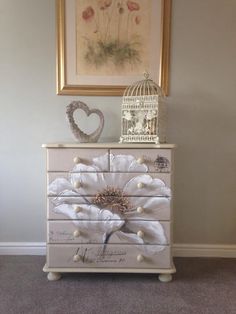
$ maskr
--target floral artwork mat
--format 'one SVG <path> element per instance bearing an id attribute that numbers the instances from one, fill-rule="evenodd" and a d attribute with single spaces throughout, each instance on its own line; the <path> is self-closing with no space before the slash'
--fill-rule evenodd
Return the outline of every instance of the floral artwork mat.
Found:
<path id="1" fill-rule="evenodd" d="M 148 72 L 153 79 L 166 90 L 168 85 L 169 28 L 170 18 L 170 0 L 90 0 L 57 0 L 58 33 L 57 68 L 57 88 L 58 94 L 102 95 L 122 95 L 126 86 L 143 78 L 143 73 Z"/>

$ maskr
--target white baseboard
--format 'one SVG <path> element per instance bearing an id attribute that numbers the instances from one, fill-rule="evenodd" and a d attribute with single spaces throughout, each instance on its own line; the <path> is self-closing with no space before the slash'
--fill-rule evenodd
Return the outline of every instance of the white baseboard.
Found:
<path id="1" fill-rule="evenodd" d="M 206 244 L 173 244 L 173 255 L 176 257 L 221 257 L 236 258 L 236 245 Z M 46 242 L 0 242 L 0 255 L 46 255 Z"/>
<path id="2" fill-rule="evenodd" d="M 46 243 L 44 242 L 0 242 L 0 255 L 46 255 Z"/>
<path id="3" fill-rule="evenodd" d="M 212 244 L 175 244 L 174 243 L 172 253 L 173 251 L 173 256 L 178 257 L 213 257 L 232 258 L 236 258 L 236 245 L 232 245 Z"/>

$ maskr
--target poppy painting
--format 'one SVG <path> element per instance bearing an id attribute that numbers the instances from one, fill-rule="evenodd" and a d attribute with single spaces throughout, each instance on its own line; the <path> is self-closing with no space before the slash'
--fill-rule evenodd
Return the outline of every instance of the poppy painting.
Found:
<path id="1" fill-rule="evenodd" d="M 150 33 L 151 0 L 141 1 L 94 0 L 86 1 L 77 0 L 77 16 L 76 20 L 77 26 L 77 73 L 80 75 L 88 74 L 93 75 L 117 75 L 117 73 L 125 75 L 138 75 L 149 68 L 149 59 L 147 56 L 149 53 L 148 36 L 144 36 Z"/>
<path id="2" fill-rule="evenodd" d="M 91 95 L 122 95 L 126 86 L 142 78 L 144 72 L 148 72 L 153 79 L 167 92 L 167 87 L 169 48 L 170 0 L 57 0 L 58 32 L 58 94 Z"/>

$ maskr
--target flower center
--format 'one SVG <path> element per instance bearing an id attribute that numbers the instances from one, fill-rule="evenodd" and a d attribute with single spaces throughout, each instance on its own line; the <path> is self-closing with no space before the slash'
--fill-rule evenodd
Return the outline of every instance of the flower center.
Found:
<path id="1" fill-rule="evenodd" d="M 131 208 L 129 200 L 121 190 L 117 188 L 111 187 L 107 187 L 102 191 L 96 194 L 97 195 L 93 198 L 92 203 L 102 208 L 107 208 L 113 211 L 114 212 L 120 213 L 124 213 L 130 209 Z"/>

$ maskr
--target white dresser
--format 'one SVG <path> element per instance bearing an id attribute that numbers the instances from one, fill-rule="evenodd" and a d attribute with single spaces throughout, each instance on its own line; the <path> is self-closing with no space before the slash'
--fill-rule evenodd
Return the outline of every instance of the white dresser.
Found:
<path id="1" fill-rule="evenodd" d="M 173 152 L 174 145 L 170 144 L 125 144 L 111 143 L 61 144 L 43 144 L 47 151 L 47 253 L 46 264 L 43 270 L 48 273 L 48 280 L 58 280 L 63 272 L 101 272 L 158 273 L 160 281 L 170 281 L 175 270 L 171 254 L 172 236 L 172 198 Z"/>

